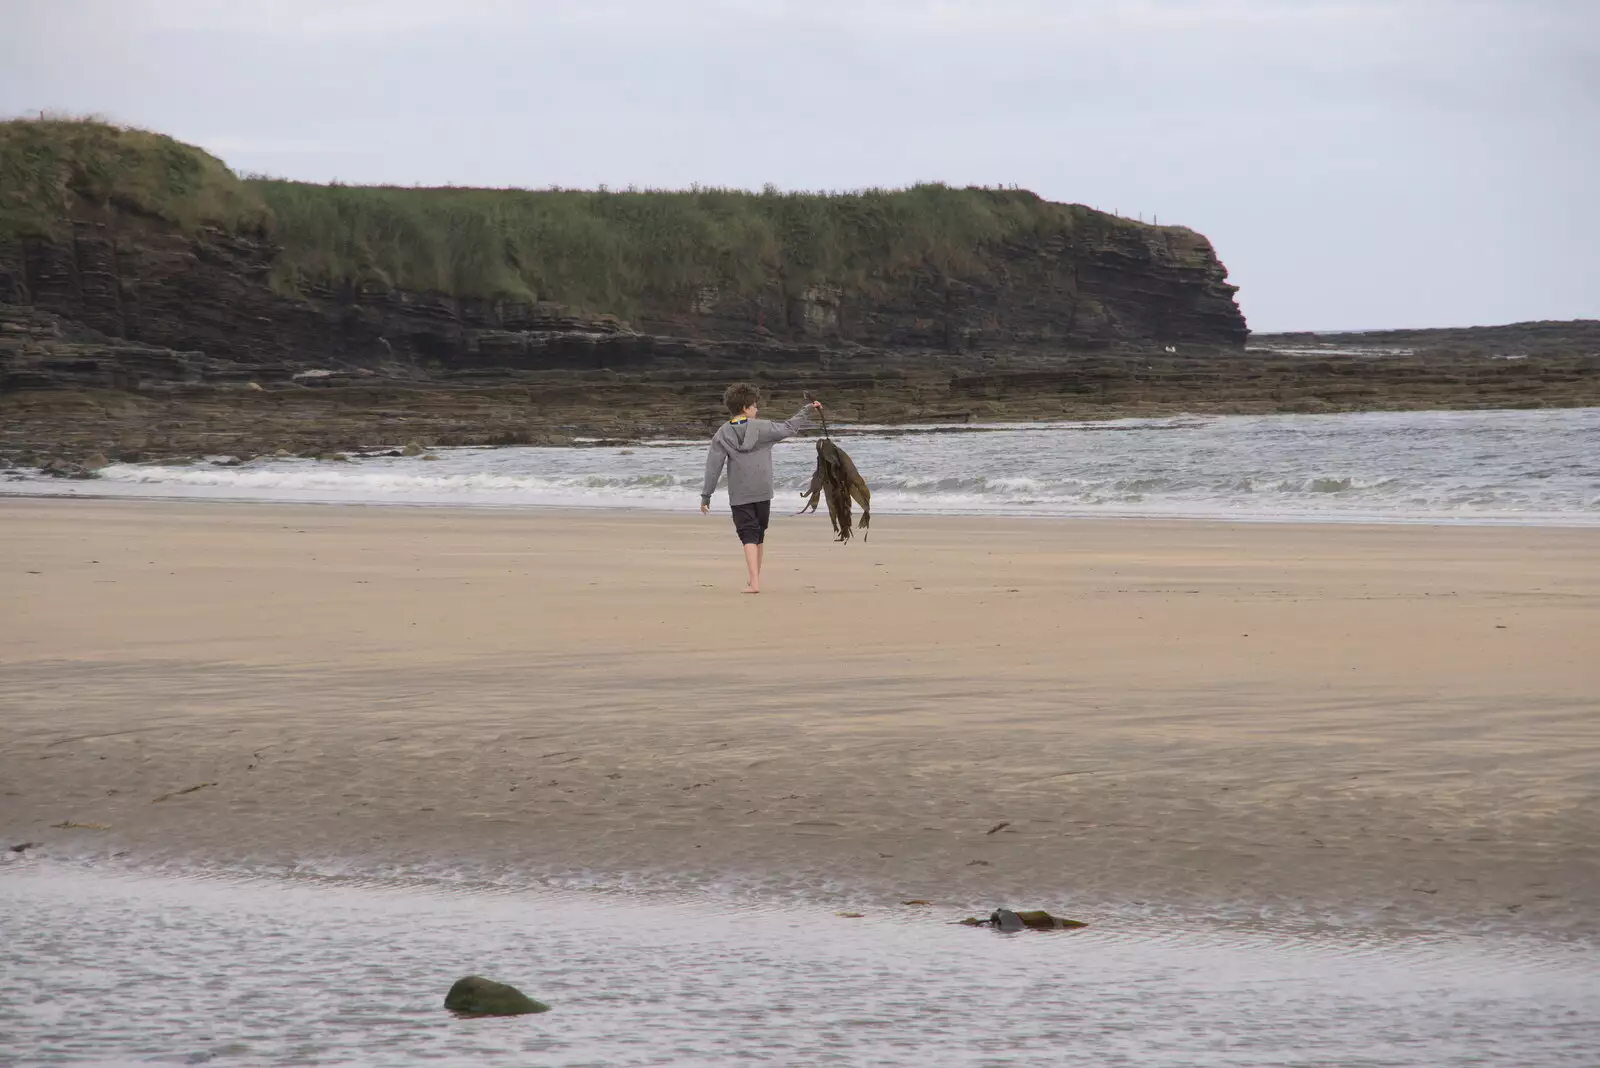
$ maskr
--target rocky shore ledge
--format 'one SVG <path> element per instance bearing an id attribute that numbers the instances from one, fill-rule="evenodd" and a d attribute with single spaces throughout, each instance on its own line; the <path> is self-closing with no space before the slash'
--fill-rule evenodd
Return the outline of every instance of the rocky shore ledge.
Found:
<path id="1" fill-rule="evenodd" d="M 1259 349 L 1083 352 L 1062 356 L 950 354 L 772 344 L 762 351 L 735 344 L 630 334 L 634 344 L 662 353 L 644 366 L 625 369 L 476 369 L 417 375 L 382 369 L 254 369 L 198 351 L 182 351 L 106 337 L 33 307 L 0 306 L 0 464 L 83 474 L 98 461 L 135 461 L 222 454 L 244 458 L 281 452 L 306 456 L 405 446 L 564 444 L 586 438 L 611 442 L 657 436 L 702 436 L 716 420 L 719 394 L 730 377 L 752 378 L 769 391 L 774 408 L 798 406 L 805 391 L 825 397 L 841 422 L 900 424 L 1151 416 L 1183 412 L 1252 413 L 1600 406 L 1600 324 L 1569 324 L 1557 342 L 1353 347 L 1346 341 L 1270 338 Z"/>

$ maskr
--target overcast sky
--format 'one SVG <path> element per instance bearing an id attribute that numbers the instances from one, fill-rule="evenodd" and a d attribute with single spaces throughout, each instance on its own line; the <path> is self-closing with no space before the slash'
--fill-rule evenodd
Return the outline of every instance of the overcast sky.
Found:
<path id="1" fill-rule="evenodd" d="M 595 187 L 718 185 L 823 190 L 924 181 L 1021 185 L 1047 197 L 1195 227 L 1215 242 L 1254 330 L 1387 328 L 1600 316 L 1600 0 L 360 0 L 0 0 L 0 113 L 92 112 L 208 147 L 236 169 L 316 181 Z"/>

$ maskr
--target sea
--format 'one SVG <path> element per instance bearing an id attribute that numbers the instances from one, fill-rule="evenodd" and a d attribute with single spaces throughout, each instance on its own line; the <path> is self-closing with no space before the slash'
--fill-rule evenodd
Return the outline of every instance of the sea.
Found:
<path id="1" fill-rule="evenodd" d="M 1240 416 L 1182 415 L 1161 418 L 912 427 L 846 426 L 836 430 L 872 489 L 874 513 L 1064 517 L 1135 517 L 1241 521 L 1600 525 L 1600 408 Z M 387 447 L 337 460 L 213 457 L 187 461 L 111 465 L 89 482 L 67 482 L 16 469 L 0 475 L 0 493 L 518 508 L 587 507 L 688 511 L 698 507 L 706 444 L 697 440 L 642 440 L 635 442 L 580 442 L 564 447 L 450 448 L 408 458 Z M 774 451 L 779 503 L 798 505 L 815 463 L 815 450 L 803 441 L 782 444 Z"/>

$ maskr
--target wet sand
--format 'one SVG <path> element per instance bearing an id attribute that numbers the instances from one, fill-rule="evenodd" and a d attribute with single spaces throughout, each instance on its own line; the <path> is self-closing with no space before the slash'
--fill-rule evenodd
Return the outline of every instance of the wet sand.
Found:
<path id="1" fill-rule="evenodd" d="M 747 598 L 727 517 L 11 499 L 0 507 L 0 843 L 34 842 L 43 855 L 125 853 L 133 860 L 416 870 L 718 888 L 882 905 L 919 897 L 957 908 L 1010 901 L 1089 917 L 1140 904 L 1232 917 L 1600 934 L 1600 533 L 1586 530 L 880 518 L 868 544 L 832 545 L 824 519 L 775 519 L 765 594 Z"/>

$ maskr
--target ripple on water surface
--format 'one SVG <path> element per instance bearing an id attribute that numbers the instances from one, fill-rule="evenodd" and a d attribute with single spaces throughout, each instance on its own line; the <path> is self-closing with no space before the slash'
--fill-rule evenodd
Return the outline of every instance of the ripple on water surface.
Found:
<path id="1" fill-rule="evenodd" d="M 1593 1065 L 1600 1035 L 1600 957 L 1593 948 L 1484 941 L 1389 945 L 1101 926 L 1070 934 L 1001 935 L 948 925 L 939 909 L 847 921 L 821 909 L 771 908 L 574 893 L 477 893 L 422 887 L 133 875 L 29 863 L 0 871 L 0 928 L 7 950 L 0 976 L 0 1046 L 11 1063 L 442 1064 L 630 1065 L 752 1063 L 787 1065 L 1055 1065 Z M 510 981 L 556 1008 L 547 1015 L 497 1020 L 456 1020 L 440 1007 L 450 982 L 468 972 Z"/>

